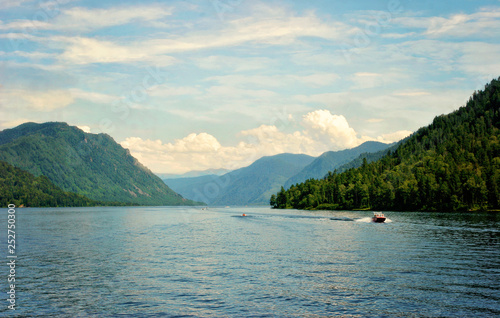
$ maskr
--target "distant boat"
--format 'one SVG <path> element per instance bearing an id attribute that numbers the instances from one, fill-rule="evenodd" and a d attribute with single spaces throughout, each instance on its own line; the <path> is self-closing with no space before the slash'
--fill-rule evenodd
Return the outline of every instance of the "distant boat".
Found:
<path id="1" fill-rule="evenodd" d="M 383 213 L 374 212 L 374 216 L 372 217 L 372 221 L 376 223 L 381 223 L 385 222 L 386 218 Z"/>

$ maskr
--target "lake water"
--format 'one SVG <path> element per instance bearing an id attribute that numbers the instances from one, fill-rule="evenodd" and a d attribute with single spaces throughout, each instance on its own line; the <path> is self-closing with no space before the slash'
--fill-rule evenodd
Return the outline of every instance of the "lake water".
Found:
<path id="1" fill-rule="evenodd" d="M 104 208 L 82 208 L 16 209 L 17 266 L 16 271 L 16 316 L 91 317 L 318 317 L 333 316 L 356 317 L 491 317 L 500 315 L 500 217 L 497 213 L 468 216 L 456 214 L 416 213 L 386 213 L 390 221 L 384 224 L 369 223 L 370 212 L 311 212 L 290 210 L 278 211 L 265 208 L 211 208 L 205 212 L 197 208 L 143 207 L 110 207 Z M 5 265 L 1 266 L 3 299 L 7 299 L 7 209 L 1 209 L 1 243 Z M 4 301 L 0 308 L 0 315 L 12 315 Z"/>

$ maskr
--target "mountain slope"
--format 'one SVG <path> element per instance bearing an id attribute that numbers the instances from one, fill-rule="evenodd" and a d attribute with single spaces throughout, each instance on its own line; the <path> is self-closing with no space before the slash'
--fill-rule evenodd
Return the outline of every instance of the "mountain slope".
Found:
<path id="1" fill-rule="evenodd" d="M 352 160 L 347 163 L 340 166 L 334 170 L 338 173 L 344 172 L 350 169 L 354 168 L 358 168 L 362 166 L 366 158 L 366 163 L 370 163 L 381 159 L 388 154 L 393 152 L 398 149 L 398 147 L 410 137 L 408 137 L 400 141 L 389 145 L 389 147 L 379 151 L 375 152 L 369 152 L 363 153 L 353 160 Z"/>
<path id="2" fill-rule="evenodd" d="M 105 134 L 89 134 L 63 123 L 52 122 L 42 124 L 28 123 L 0 132 L 0 159 L 29 172 L 36 176 L 44 175 L 63 190 L 77 193 L 97 201 L 116 201 L 147 205 L 189 205 L 195 203 L 183 198 L 165 185 L 160 179 L 130 155 L 129 151 L 123 148 L 109 136 Z"/>
<path id="3" fill-rule="evenodd" d="M 5 207 L 11 203 L 17 206 L 34 207 L 46 207 L 69 206 L 94 206 L 100 203 L 92 200 L 80 195 L 73 193 L 65 192 L 53 184 L 47 177 L 43 176 L 36 177 L 29 173 L 21 169 L 15 167 L 5 162 L 0 161 L 0 206 Z"/>
<path id="4" fill-rule="evenodd" d="M 351 209 L 366 208 L 378 210 L 421 210 L 444 211 L 496 209 L 500 208 L 500 78 L 487 85 L 483 91 L 474 93 L 465 106 L 450 114 L 436 117 L 431 125 L 420 129 L 400 144 L 397 149 L 375 162 L 369 163 L 365 160 L 359 168 L 348 170 L 342 173 L 330 173 L 324 180 L 310 180 L 291 188 L 287 191 L 283 190 L 271 197 L 272 205 L 278 208 L 337 209 Z"/>
<path id="5" fill-rule="evenodd" d="M 185 197 L 193 200 L 206 202 L 211 205 L 232 205 L 265 204 L 269 204 L 269 196 L 279 190 L 282 184 L 289 178 L 300 171 L 305 166 L 311 162 L 314 158 L 306 155 L 292 154 L 281 154 L 276 156 L 264 157 L 256 161 L 251 165 L 225 174 L 221 176 L 212 175 L 192 178 L 170 179 L 165 179 L 164 182 L 176 191 Z"/>
<path id="6" fill-rule="evenodd" d="M 289 179 L 284 183 L 284 187 L 287 189 L 292 185 L 303 182 L 310 178 L 319 179 L 323 178 L 328 172 L 336 169 L 342 165 L 347 163 L 364 153 L 374 153 L 388 148 L 390 145 L 378 142 L 370 141 L 364 143 L 357 147 L 340 151 L 332 151 L 326 152 L 321 155 L 297 174 Z"/>

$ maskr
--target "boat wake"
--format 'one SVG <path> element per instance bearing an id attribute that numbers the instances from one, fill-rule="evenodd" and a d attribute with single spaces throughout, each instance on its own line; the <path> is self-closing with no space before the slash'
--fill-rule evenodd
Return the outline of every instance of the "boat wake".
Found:
<path id="1" fill-rule="evenodd" d="M 374 223 L 371 217 L 364 217 L 366 218 L 355 219 L 355 222 L 370 223 Z M 388 218 L 387 217 L 384 223 L 390 223 L 393 221 Z"/>
<path id="2" fill-rule="evenodd" d="M 372 222 L 372 218 L 370 217 L 365 217 L 367 218 L 356 219 L 355 221 L 357 222 L 370 223 Z"/>
<path id="3" fill-rule="evenodd" d="M 333 221 L 354 221 L 354 219 L 347 217 L 330 217 L 329 219 Z"/>

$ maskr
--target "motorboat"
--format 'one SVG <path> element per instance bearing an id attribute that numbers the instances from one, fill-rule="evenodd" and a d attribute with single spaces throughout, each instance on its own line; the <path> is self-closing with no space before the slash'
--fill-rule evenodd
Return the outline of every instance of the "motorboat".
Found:
<path id="1" fill-rule="evenodd" d="M 376 223 L 381 223 L 385 222 L 386 218 L 383 213 L 378 212 L 374 212 L 374 216 L 372 217 L 372 221 Z"/>

